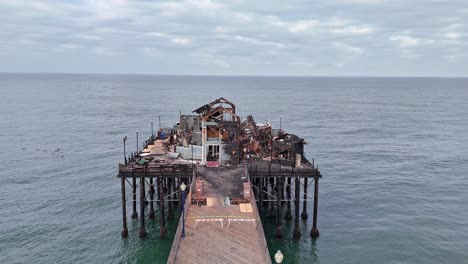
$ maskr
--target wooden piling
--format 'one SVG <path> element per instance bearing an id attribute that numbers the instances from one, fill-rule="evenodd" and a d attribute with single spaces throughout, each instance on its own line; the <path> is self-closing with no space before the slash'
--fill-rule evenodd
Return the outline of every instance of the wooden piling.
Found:
<path id="1" fill-rule="evenodd" d="M 172 192 L 173 186 L 172 179 L 168 178 L 167 179 L 167 188 L 169 196 L 168 195 L 169 200 L 168 205 L 167 219 L 169 220 L 173 219 L 173 205 L 171 199 L 172 201 Z"/>
<path id="2" fill-rule="evenodd" d="M 154 193 L 155 195 L 154 180 L 152 176 L 150 179 L 149 196 L 150 194 L 150 208 L 149 217 L 150 219 L 154 219 L 155 218 L 154 205 Z"/>
<path id="3" fill-rule="evenodd" d="M 164 188 L 163 190 L 164 180 L 162 179 L 161 178 L 159 187 L 160 189 L 160 214 L 160 237 L 166 237 L 167 235 L 167 229 L 165 225 L 165 221 L 164 204 Z"/>
<path id="4" fill-rule="evenodd" d="M 275 219 L 276 216 L 274 208 L 274 205 L 272 201 L 269 202 L 270 210 L 270 219 Z M 274 182 L 274 178 L 272 177 L 269 178 L 270 186 L 270 192 L 271 194 L 275 194 Z M 269 200 L 271 200 L 270 198 Z"/>
<path id="5" fill-rule="evenodd" d="M 132 197 L 133 195 L 133 201 L 132 208 L 133 210 L 131 218 L 133 219 L 137 219 L 138 217 L 137 208 L 136 210 L 137 203 L 136 198 L 136 186 L 137 188 L 136 178 L 133 174 L 132 176 L 132 185 L 133 192 Z"/>
<path id="6" fill-rule="evenodd" d="M 277 206 L 276 223 L 276 227 L 275 236 L 278 238 L 282 238 L 284 234 L 283 233 L 281 216 L 282 200 L 282 190 L 281 192 L 282 186 L 282 177 L 280 176 L 278 177 L 277 178 Z"/>
<path id="7" fill-rule="evenodd" d="M 295 239 L 299 239 L 301 236 L 301 232 L 299 228 L 299 208 L 300 202 L 299 204 L 300 196 L 300 179 L 297 175 L 295 178 L 295 221 L 295 227 L 293 232 L 293 236 Z"/>
<path id="8" fill-rule="evenodd" d="M 319 178 L 317 175 L 314 180 L 314 201 L 313 220 L 313 225 L 310 235 L 312 238 L 316 238 L 319 236 L 319 232 L 317 228 L 317 220 L 318 202 L 318 198 L 319 182 Z"/>
<path id="9" fill-rule="evenodd" d="M 307 207 L 307 201 L 308 197 L 307 192 L 308 194 L 308 177 L 304 177 L 304 181 L 303 198 L 303 210 L 301 214 L 302 219 L 306 219 L 308 218 Z"/>
<path id="10" fill-rule="evenodd" d="M 125 181 L 125 177 L 122 176 L 121 179 L 121 185 L 122 203 L 122 208 L 123 224 L 123 228 L 121 234 L 122 238 L 127 238 L 128 236 L 127 220 L 126 213 L 126 202 L 125 185 L 126 185 Z"/>
<path id="11" fill-rule="evenodd" d="M 287 197 L 287 210 L 285 215 L 285 219 L 288 221 L 290 221 L 292 219 L 291 206 L 291 179 L 289 176 L 287 179 L 286 193 Z"/>
<path id="12" fill-rule="evenodd" d="M 142 175 L 140 178 L 140 226 L 139 237 L 142 238 L 146 237 L 147 235 L 146 229 L 145 228 L 145 216 L 144 212 L 145 204 L 145 194 L 144 187 L 145 183 L 144 178 Z"/>

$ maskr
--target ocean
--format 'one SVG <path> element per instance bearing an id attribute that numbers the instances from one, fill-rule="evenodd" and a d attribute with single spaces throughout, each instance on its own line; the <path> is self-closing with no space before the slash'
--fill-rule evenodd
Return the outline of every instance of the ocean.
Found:
<path id="1" fill-rule="evenodd" d="M 187 113 L 221 96 L 236 104 L 238 114 L 243 117 L 252 114 L 258 123 L 267 120 L 277 129 L 282 115 L 282 128 L 309 141 L 305 149 L 308 160 L 314 159 L 323 175 L 320 182 L 318 224 L 321 235 L 316 241 L 308 236 L 312 222 L 312 202 L 308 203 L 309 220 L 301 222 L 302 237 L 298 242 L 292 239 L 293 222 L 283 221 L 285 237 L 281 240 L 274 238 L 274 221 L 264 217 L 263 222 L 271 254 L 282 249 L 286 263 L 468 263 L 468 78 L 376 78 L 354 77 L 245 77 L 69 74 L 22 74 L 0 73 L 0 263 L 166 263 L 177 221 L 169 221 L 169 238 L 159 239 L 157 222 L 147 221 L 148 239 L 138 239 L 138 221 L 129 220 L 129 239 L 122 240 L 120 182 L 116 176 L 119 162 L 123 160 L 122 137 L 128 136 L 127 146 L 128 152 L 136 149 L 135 130 L 139 131 L 141 141 L 151 134 L 151 121 L 157 128 L 159 116 L 163 126 L 170 126 L 178 120 L 179 112 Z"/>

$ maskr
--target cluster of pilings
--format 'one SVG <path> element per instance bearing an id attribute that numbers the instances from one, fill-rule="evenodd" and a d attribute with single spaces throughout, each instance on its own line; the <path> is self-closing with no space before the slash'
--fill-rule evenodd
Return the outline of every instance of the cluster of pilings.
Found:
<path id="1" fill-rule="evenodd" d="M 317 238 L 319 234 L 317 227 L 318 199 L 319 179 L 322 177 L 318 169 L 313 166 L 308 170 L 294 170 L 294 166 L 287 170 L 281 170 L 281 166 L 278 166 L 279 170 L 274 170 L 270 163 L 267 170 L 263 169 L 259 171 L 257 166 L 249 167 L 249 174 L 251 182 L 254 187 L 255 197 L 257 197 L 258 207 L 260 211 L 267 209 L 269 217 L 276 220 L 275 236 L 281 239 L 284 235 L 282 225 L 283 218 L 288 221 L 294 219 L 294 226 L 293 237 L 298 240 L 301 236 L 301 232 L 299 226 L 299 218 L 304 220 L 308 219 L 307 202 L 311 200 L 312 196 L 308 192 L 309 182 L 314 185 L 313 200 L 313 213 L 312 228 L 309 235 L 313 238 Z M 292 202 L 294 205 L 294 216 L 292 215 L 291 206 Z M 286 211 L 284 217 L 283 215 L 283 208 L 286 204 Z M 302 211 L 300 214 L 300 203 L 302 197 Z M 301 198 L 301 188 L 303 191 Z"/>
<path id="2" fill-rule="evenodd" d="M 177 167 L 172 166 L 172 173 L 168 170 L 156 169 L 152 169 L 147 166 L 143 169 L 136 167 L 127 168 L 123 166 L 119 172 L 119 176 L 121 179 L 122 203 L 123 223 L 123 229 L 121 234 L 123 238 L 128 237 L 127 216 L 127 210 L 126 205 L 128 200 L 132 201 L 132 210 L 131 219 L 135 220 L 140 219 L 139 237 L 143 238 L 147 236 L 145 222 L 146 218 L 145 211 L 149 205 L 149 212 L 148 216 L 151 221 L 155 221 L 155 202 L 159 209 L 159 224 L 160 228 L 159 233 L 160 237 L 167 237 L 166 220 L 172 220 L 175 214 L 181 215 L 182 193 L 180 187 L 183 183 L 189 187 L 191 180 L 191 172 L 180 173 Z M 127 198 L 126 191 L 126 185 L 130 186 L 131 193 Z M 178 206 L 179 209 L 176 213 L 173 207 Z M 137 192 L 139 192 L 139 199 L 137 199 Z M 186 188 L 185 192 L 190 191 Z M 139 204 L 139 214 L 138 211 L 138 202 Z"/>

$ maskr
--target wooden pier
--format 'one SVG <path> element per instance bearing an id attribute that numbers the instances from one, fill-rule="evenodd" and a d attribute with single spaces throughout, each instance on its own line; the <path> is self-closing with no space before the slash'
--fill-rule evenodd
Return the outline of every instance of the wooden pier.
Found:
<path id="1" fill-rule="evenodd" d="M 153 134 L 143 142 L 143 148 L 138 148 L 127 157 L 125 150 L 126 136 L 124 140 L 124 163 L 119 164 L 119 177 L 121 181 L 123 226 L 122 238 L 128 237 L 127 216 L 127 202 L 131 202 L 132 210 L 131 219 L 140 221 L 139 235 L 142 239 L 148 235 L 145 226 L 147 209 L 149 221 L 159 221 L 159 237 L 174 236 L 173 244 L 167 263 L 272 263 L 260 216 L 259 209 L 268 210 L 271 218 L 276 219 L 275 236 L 283 239 L 282 219 L 294 220 L 294 230 L 291 238 L 296 239 L 300 238 L 299 219 L 308 220 L 307 201 L 313 201 L 313 215 L 310 236 L 314 239 L 319 236 L 317 225 L 319 180 L 322 176 L 318 168 L 304 157 L 303 148 L 304 140 L 285 133 L 281 130 L 275 132 L 270 126 L 258 127 L 250 116 L 241 124 L 240 119 L 235 114 L 235 105 L 222 98 L 195 110 L 200 115 L 182 116 L 177 127 L 158 130 L 157 135 Z M 168 233 L 165 222 L 172 217 L 176 217 L 180 220 L 175 234 Z M 226 121 L 219 113 L 232 115 L 232 121 Z M 309 186 L 314 183 L 314 195 L 308 194 Z M 155 219 L 155 206 L 159 206 L 159 219 Z M 228 102 L 229 108 L 222 107 Z M 287 214 L 283 215 L 283 206 Z M 175 211 L 176 204 L 179 210 Z"/>

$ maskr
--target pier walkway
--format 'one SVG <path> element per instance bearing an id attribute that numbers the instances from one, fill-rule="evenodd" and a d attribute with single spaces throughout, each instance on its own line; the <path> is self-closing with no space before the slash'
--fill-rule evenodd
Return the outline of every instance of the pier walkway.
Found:
<path id="1" fill-rule="evenodd" d="M 241 196 L 243 183 L 246 179 L 242 165 L 231 168 L 213 168 L 199 167 L 197 181 L 203 181 L 204 186 L 202 196 L 198 195 L 194 189 L 189 195 L 187 201 L 191 201 L 192 195 L 197 196 L 193 203 L 186 208 L 185 237 L 181 237 L 183 220 L 179 222 L 179 226 L 175 236 L 168 262 L 180 264 L 192 263 L 271 263 L 265 238 L 260 218 L 254 197 L 248 201 L 243 200 Z M 249 192 L 253 195 L 251 187 Z"/>

